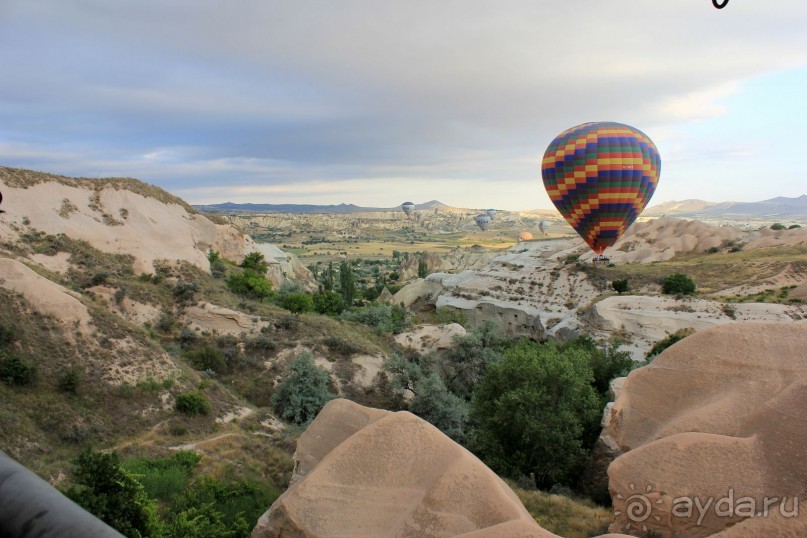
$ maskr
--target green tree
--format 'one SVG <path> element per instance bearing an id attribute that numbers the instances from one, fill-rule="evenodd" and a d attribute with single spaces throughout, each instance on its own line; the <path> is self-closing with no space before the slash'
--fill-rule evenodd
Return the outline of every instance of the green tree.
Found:
<path id="1" fill-rule="evenodd" d="M 624 292 L 628 291 L 629 287 L 627 278 L 620 280 L 614 280 L 612 283 L 612 288 L 620 294 L 624 293 Z"/>
<path id="2" fill-rule="evenodd" d="M 557 483 L 568 483 L 578 475 L 587 459 L 588 452 L 583 444 L 583 436 L 596 426 L 602 410 L 602 401 L 592 386 L 593 376 L 586 353 L 578 349 L 559 350 L 553 342 L 541 345 L 526 341 L 522 341 L 504 353 L 503 361 L 489 366 L 486 375 L 474 390 L 470 419 L 475 426 L 473 445 L 484 461 L 497 472 L 513 477 L 534 473 L 537 485 L 545 488 Z"/>
<path id="3" fill-rule="evenodd" d="M 245 269 L 253 271 L 261 275 L 265 275 L 268 270 L 268 265 L 263 254 L 256 251 L 248 254 L 239 265 Z"/>
<path id="4" fill-rule="evenodd" d="M 788 227 L 789 230 L 795 229 L 797 229 L 801 228 L 801 225 L 797 224 L 793 224 L 789 226 Z"/>
<path id="5" fill-rule="evenodd" d="M 776 223 L 772 225 L 771 225 L 770 229 L 776 231 L 783 230 L 787 229 L 785 228 L 787 227 L 780 223 Z"/>
<path id="6" fill-rule="evenodd" d="M 469 407 L 469 402 L 450 392 L 438 374 L 432 373 L 419 380 L 414 396 L 409 404 L 409 410 L 435 426 L 454 440 L 461 443 L 465 441 Z"/>
<path id="7" fill-rule="evenodd" d="M 76 466 L 74 473 L 75 485 L 65 493 L 69 498 L 129 538 L 161 536 L 161 524 L 157 516 L 155 504 L 145 493 L 141 484 L 129 473 L 120 466 L 120 462 L 116 453 L 104 453 L 86 450 L 73 462 Z"/>
<path id="8" fill-rule="evenodd" d="M 326 290 L 313 296 L 313 303 L 315 311 L 321 314 L 328 314 L 335 315 L 341 313 L 344 309 L 344 305 L 341 296 L 335 292 L 330 290 Z"/>
<path id="9" fill-rule="evenodd" d="M 215 263 L 220 261 L 220 253 L 212 249 L 208 251 L 207 257 L 211 266 Z"/>
<path id="10" fill-rule="evenodd" d="M 327 270 L 323 272 L 323 287 L 326 292 L 334 290 L 335 284 L 334 276 L 333 261 L 329 262 Z"/>
<path id="11" fill-rule="evenodd" d="M 562 351 L 577 349 L 583 351 L 588 357 L 593 376 L 592 385 L 602 397 L 606 396 L 612 379 L 626 375 L 639 364 L 632 359 L 630 352 L 619 349 L 620 345 L 616 342 L 607 343 L 603 346 L 599 346 L 595 340 L 589 336 L 583 336 L 572 340 L 559 347 Z"/>
<path id="12" fill-rule="evenodd" d="M 466 335 L 457 335 L 452 338 L 453 345 L 440 354 L 440 370 L 446 385 L 453 393 L 466 399 L 470 399 L 475 385 L 483 378 L 489 365 L 499 362 L 502 358 L 502 354 L 508 342 L 506 338 L 498 332 L 496 325 L 491 322 L 487 322 L 480 327 L 472 329 Z"/>
<path id="13" fill-rule="evenodd" d="M 346 261 L 342 261 L 340 265 L 340 289 L 343 302 L 348 308 L 352 306 L 356 291 L 355 280 L 351 265 Z"/>
<path id="14" fill-rule="evenodd" d="M 429 274 L 426 260 L 421 256 L 418 263 L 418 269 L 417 273 L 419 278 L 425 278 Z"/>
<path id="15" fill-rule="evenodd" d="M 676 273 L 665 277 L 662 281 L 662 291 L 664 294 L 691 295 L 695 293 L 696 285 L 694 281 L 688 276 L 682 273 Z"/>
<path id="16" fill-rule="evenodd" d="M 282 419 L 296 424 L 305 425 L 311 422 L 324 405 L 334 397 L 328 390 L 329 382 L 329 373 L 316 365 L 310 352 L 301 352 L 291 362 L 289 366 L 289 374 L 277 388 L 271 400 L 274 409 Z"/>
<path id="17" fill-rule="evenodd" d="M 292 293 L 283 297 L 281 304 L 282 307 L 297 315 L 313 310 L 314 306 L 313 300 L 311 296 L 305 293 Z"/>

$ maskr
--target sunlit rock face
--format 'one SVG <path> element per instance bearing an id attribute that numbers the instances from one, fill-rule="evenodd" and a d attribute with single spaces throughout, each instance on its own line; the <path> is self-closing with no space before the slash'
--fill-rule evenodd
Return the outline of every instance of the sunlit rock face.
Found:
<path id="1" fill-rule="evenodd" d="M 659 355 L 650 365 L 630 373 L 614 405 L 606 428 L 618 451 L 624 452 L 608 468 L 609 488 L 617 517 L 611 531 L 654 532 L 661 536 L 774 536 L 807 536 L 807 516 L 803 513 L 796 514 L 795 503 L 807 498 L 807 362 L 807 331 L 802 323 L 738 323 L 704 330 L 684 339 Z"/>
<path id="2" fill-rule="evenodd" d="M 477 458 L 425 421 L 407 412 L 391 412 L 367 408 L 346 400 L 335 400 L 328 404 L 300 438 L 295 456 L 296 466 L 291 486 L 260 519 L 252 537 L 387 536 L 552 537 L 557 536 L 539 527 L 509 487 Z"/>

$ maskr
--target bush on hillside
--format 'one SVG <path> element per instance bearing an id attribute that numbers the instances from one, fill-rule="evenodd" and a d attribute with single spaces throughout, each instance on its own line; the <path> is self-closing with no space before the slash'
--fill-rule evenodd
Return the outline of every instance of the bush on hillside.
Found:
<path id="1" fill-rule="evenodd" d="M 665 277 L 662 281 L 662 291 L 664 294 L 687 295 L 691 295 L 695 293 L 696 285 L 694 281 L 688 276 L 682 273 L 676 273 Z"/>
<path id="2" fill-rule="evenodd" d="M 35 384 L 37 379 L 37 370 L 36 366 L 25 359 L 15 354 L 0 354 L 0 380 L 10 386 L 29 386 Z"/>
<path id="3" fill-rule="evenodd" d="M 299 425 L 306 425 L 312 421 L 326 403 L 334 398 L 328 389 L 329 385 L 329 373 L 316 365 L 312 354 L 308 352 L 301 352 L 291 362 L 289 366 L 289 374 L 277 388 L 271 400 L 272 405 L 280 418 Z"/>
<path id="4" fill-rule="evenodd" d="M 189 392 L 177 396 L 175 406 L 176 410 L 187 415 L 205 415 L 209 414 L 211 409 L 208 398 L 202 392 Z"/>

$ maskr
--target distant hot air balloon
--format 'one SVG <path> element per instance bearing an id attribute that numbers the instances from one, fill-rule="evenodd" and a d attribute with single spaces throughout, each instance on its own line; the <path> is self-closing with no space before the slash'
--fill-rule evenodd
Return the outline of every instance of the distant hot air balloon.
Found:
<path id="1" fill-rule="evenodd" d="M 518 240 L 519 242 L 532 240 L 533 236 L 530 232 L 524 231 L 518 235 Z"/>
<path id="2" fill-rule="evenodd" d="M 402 209 L 408 218 L 410 218 L 413 213 L 415 208 L 415 204 L 411 202 L 406 202 L 401 205 Z"/>
<path id="3" fill-rule="evenodd" d="M 542 220 L 539 224 L 539 228 L 542 233 L 547 234 L 546 230 L 551 226 L 550 222 L 546 220 Z"/>
<path id="4" fill-rule="evenodd" d="M 489 226 L 491 221 L 491 217 L 487 214 L 480 214 L 475 217 L 475 221 L 476 223 L 482 231 L 486 231 Z"/>
<path id="5" fill-rule="evenodd" d="M 657 149 L 648 136 L 633 127 L 613 122 L 598 122 L 579 125 L 561 133 L 551 142 L 544 155 L 542 163 L 542 177 L 547 193 L 558 210 L 596 254 L 601 255 L 606 248 L 613 245 L 622 233 L 634 222 L 651 198 L 659 181 L 660 169 L 660 157 Z"/>
<path id="6" fill-rule="evenodd" d="M 495 220 L 496 214 L 496 210 L 494 209 L 488 209 L 487 208 L 486 213 L 490 218 L 491 220 Z"/>

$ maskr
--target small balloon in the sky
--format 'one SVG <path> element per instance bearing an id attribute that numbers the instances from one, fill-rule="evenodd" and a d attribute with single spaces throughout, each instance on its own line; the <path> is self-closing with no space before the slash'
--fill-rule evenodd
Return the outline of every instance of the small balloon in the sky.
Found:
<path id="1" fill-rule="evenodd" d="M 411 202 L 404 202 L 401 206 L 402 209 L 408 218 L 411 217 L 414 212 L 415 206 L 415 204 Z"/>
<path id="2" fill-rule="evenodd" d="M 489 227 L 491 222 L 491 217 L 487 214 L 480 214 L 475 217 L 475 221 L 476 223 L 482 231 L 486 231 Z"/>
<path id="3" fill-rule="evenodd" d="M 495 220 L 496 214 L 496 210 L 491 208 L 486 210 L 486 214 L 490 217 L 491 220 Z"/>

